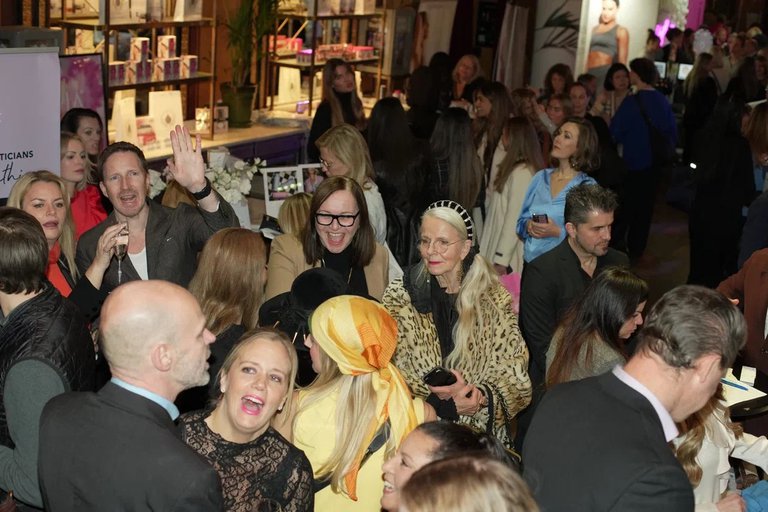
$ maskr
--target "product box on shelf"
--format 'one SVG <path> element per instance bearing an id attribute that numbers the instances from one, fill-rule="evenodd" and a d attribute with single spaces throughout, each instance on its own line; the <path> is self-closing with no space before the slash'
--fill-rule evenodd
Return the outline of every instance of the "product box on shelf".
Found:
<path id="1" fill-rule="evenodd" d="M 163 59 L 157 58 L 152 60 L 152 81 L 159 81 L 170 80 L 174 79 L 173 74 L 173 61 L 170 59 Z"/>
<path id="2" fill-rule="evenodd" d="M 126 83 L 126 62 L 122 61 L 114 61 L 109 63 L 109 85 L 121 85 Z"/>
<path id="3" fill-rule="evenodd" d="M 354 14 L 364 15 L 365 14 L 375 14 L 376 0 L 355 0 Z"/>
<path id="4" fill-rule="evenodd" d="M 134 61 L 143 62 L 148 60 L 149 52 L 149 47 L 150 41 L 148 37 L 131 37 L 130 57 L 130 61 Z"/>
<path id="5" fill-rule="evenodd" d="M 175 35 L 161 35 L 157 37 L 157 58 L 176 58 L 176 45 L 177 41 Z"/>
<path id="6" fill-rule="evenodd" d="M 100 0 L 98 13 L 100 25 L 108 22 L 113 24 L 118 23 L 129 23 L 131 20 L 131 14 L 129 2 L 124 0 Z M 88 16 L 88 7 L 80 9 L 78 4 L 82 4 L 85 6 L 93 6 L 93 2 L 84 2 L 74 1 L 74 10 L 76 15 L 83 16 Z M 106 21 L 106 2 L 109 2 L 110 19 Z M 97 14 L 93 13 L 94 17 Z"/>
<path id="7" fill-rule="evenodd" d="M 313 51 L 312 49 L 303 49 L 297 52 L 296 57 L 298 63 L 307 65 L 311 64 L 311 62 Z M 319 51 L 316 55 L 315 60 L 316 64 L 325 62 L 325 58 L 321 58 Z"/>
<path id="8" fill-rule="evenodd" d="M 180 78 L 192 78 L 197 74 L 198 70 L 198 59 L 197 55 L 182 55 L 181 59 L 181 63 Z"/>
<path id="9" fill-rule="evenodd" d="M 359 60 L 370 59 L 375 58 L 374 47 L 370 46 L 354 46 L 350 45 L 345 48 L 344 57 L 345 60 Z"/>
<path id="10" fill-rule="evenodd" d="M 220 103 L 217 103 L 214 108 L 214 133 L 224 132 L 228 131 L 228 118 L 229 110 L 228 106 Z"/>
<path id="11" fill-rule="evenodd" d="M 347 45 L 341 44 L 326 44 L 324 45 L 319 45 L 317 48 L 316 58 L 321 59 L 324 61 L 333 58 L 343 58 L 345 47 Z"/>
<path id="12" fill-rule="evenodd" d="M 181 76 L 181 58 L 175 57 L 167 60 L 171 61 L 171 79 L 179 79 Z"/>
<path id="13" fill-rule="evenodd" d="M 75 29 L 75 46 L 77 53 L 90 53 L 94 52 L 94 33 L 92 30 L 82 29 Z"/>
<path id="14" fill-rule="evenodd" d="M 126 76 L 126 82 L 132 84 L 151 81 L 152 69 L 152 65 L 150 61 L 130 61 L 127 63 Z"/>
<path id="15" fill-rule="evenodd" d="M 269 37 L 269 51 L 274 52 L 279 56 L 286 56 L 295 54 L 303 48 L 303 40 L 299 38 L 289 38 L 283 35 L 278 35 L 276 41 L 273 35 Z"/>

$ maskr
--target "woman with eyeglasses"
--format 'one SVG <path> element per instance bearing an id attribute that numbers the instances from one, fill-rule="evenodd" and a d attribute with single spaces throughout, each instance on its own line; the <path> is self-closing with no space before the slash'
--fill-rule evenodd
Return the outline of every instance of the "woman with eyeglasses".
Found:
<path id="1" fill-rule="evenodd" d="M 310 221 L 301 233 L 281 235 L 272 242 L 268 268 L 268 277 L 265 297 L 269 299 L 281 293 L 289 291 L 295 278 L 305 270 L 317 267 L 325 267 L 337 271 L 350 286 L 352 293 L 371 297 L 380 300 L 388 283 L 389 255 L 385 247 L 375 241 L 362 188 L 355 180 L 344 176 L 333 176 L 324 180 L 318 187 L 312 198 L 309 216 Z"/>
<path id="2" fill-rule="evenodd" d="M 394 280 L 385 291 L 382 302 L 398 324 L 398 346 L 394 360 L 414 394 L 424 399 L 435 408 L 439 417 L 468 424 L 485 432 L 488 428 L 509 448 L 512 444 L 512 436 L 509 430 L 512 418 L 530 402 L 531 386 L 528 374 L 528 351 L 518 327 L 517 318 L 512 309 L 512 298 L 501 285 L 493 268 L 474 248 L 474 225 L 468 212 L 455 201 L 445 200 L 431 204 L 423 215 L 418 246 L 422 261 L 405 269 L 403 278 Z M 426 377 L 429 373 L 442 375 L 441 381 Z M 450 373 L 433 371 L 437 367 L 444 367 Z"/>

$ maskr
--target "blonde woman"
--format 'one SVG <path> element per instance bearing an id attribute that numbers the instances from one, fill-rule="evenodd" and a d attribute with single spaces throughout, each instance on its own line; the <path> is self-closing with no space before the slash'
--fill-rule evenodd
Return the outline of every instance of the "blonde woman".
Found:
<path id="1" fill-rule="evenodd" d="M 61 160 L 60 165 L 61 177 L 64 182 L 71 200 L 70 208 L 77 238 L 83 233 L 95 226 L 106 218 L 107 214 L 102 204 L 102 197 L 97 186 L 93 184 L 92 165 L 86 152 L 84 143 L 80 137 L 69 132 L 61 132 Z"/>
<path id="2" fill-rule="evenodd" d="M 327 60 L 323 68 L 322 77 L 322 100 L 315 113 L 307 143 L 307 153 L 310 161 L 317 162 L 320 155 L 314 142 L 331 128 L 344 123 L 352 125 L 359 131 L 364 130 L 367 123 L 361 99 L 358 95 L 354 69 L 351 64 L 337 58 Z"/>
<path id="3" fill-rule="evenodd" d="M 301 238 L 301 233 L 306 227 L 309 220 L 309 215 L 312 195 L 307 193 L 296 193 L 285 200 L 281 206 L 278 213 L 278 224 L 284 234 L 292 234 Z"/>
<path id="4" fill-rule="evenodd" d="M 8 199 L 8 206 L 21 209 L 32 215 L 40 222 L 46 237 L 50 253 L 46 276 L 62 295 L 75 302 L 89 319 L 93 319 L 98 313 L 101 303 L 106 299 L 106 295 L 100 292 L 103 277 L 113 255 L 118 232 L 124 227 L 122 223 L 107 227 L 97 243 L 97 250 L 93 261 L 85 273 L 85 279 L 80 279 L 75 262 L 75 234 L 70 209 L 70 202 L 66 184 L 61 178 L 48 171 L 41 170 L 24 174 L 14 185 Z"/>
<path id="5" fill-rule="evenodd" d="M 502 140 L 506 151 L 505 157 L 500 163 L 491 187 L 492 192 L 488 200 L 488 211 L 483 236 L 480 242 L 480 254 L 491 263 L 500 275 L 509 271 L 522 272 L 524 242 L 513 234 L 516 228 L 516 221 L 522 208 L 525 195 L 536 171 L 544 166 L 537 135 L 534 128 L 528 119 L 521 117 L 507 119 Z"/>
<path id="6" fill-rule="evenodd" d="M 379 303 L 359 297 L 346 295 L 327 300 L 313 312 L 309 322 L 310 334 L 305 340 L 318 378 L 307 388 L 295 393 L 292 413 L 279 420 L 279 429 L 300 449 L 304 451 L 312 464 L 315 478 L 315 504 L 318 511 L 364 511 L 379 510 L 381 493 L 381 468 L 385 458 L 392 455 L 408 433 L 425 420 L 434 419 L 434 411 L 419 399 L 413 399 L 401 374 L 390 361 L 397 343 L 397 323 Z"/>
<path id="7" fill-rule="evenodd" d="M 705 406 L 677 427 L 682 434 L 673 441 L 676 455 L 693 486 L 697 512 L 716 511 L 747 510 L 744 501 L 738 493 L 727 493 L 730 476 L 729 457 L 740 459 L 758 466 L 764 470 L 768 470 L 768 439 L 764 436 L 758 437 L 744 432 L 740 425 L 732 423 L 729 418 L 729 412 L 724 400 L 721 383 L 718 390 Z"/>
<path id="8" fill-rule="evenodd" d="M 468 109 L 472 104 L 474 100 L 474 92 L 476 88 L 483 80 L 483 74 L 479 59 L 475 55 L 467 54 L 460 58 L 452 72 L 453 86 L 453 93 L 451 106 L 461 107 Z"/>
<path id="9" fill-rule="evenodd" d="M 468 424 L 482 430 L 490 429 L 506 446 L 511 447 L 512 436 L 509 430 L 511 419 L 530 403 L 531 385 L 528 375 L 528 350 L 518 328 L 517 318 L 512 309 L 512 298 L 501 285 L 495 272 L 486 259 L 476 253 L 474 246 L 474 225 L 468 212 L 456 202 L 446 200 L 432 203 L 423 215 L 418 246 L 422 261 L 405 269 L 404 277 L 390 283 L 381 301 L 397 322 L 399 330 L 398 348 L 394 360 L 414 394 L 424 399 L 435 408 L 439 417 Z M 444 367 L 455 376 L 454 384 L 429 386 L 422 379 L 436 367 Z"/>

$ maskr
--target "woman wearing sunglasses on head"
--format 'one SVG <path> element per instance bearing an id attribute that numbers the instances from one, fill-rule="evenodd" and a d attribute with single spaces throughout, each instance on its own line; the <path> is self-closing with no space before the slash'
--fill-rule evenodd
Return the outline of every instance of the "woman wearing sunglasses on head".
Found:
<path id="1" fill-rule="evenodd" d="M 308 268 L 325 267 L 337 271 L 349 285 L 352 293 L 371 297 L 380 300 L 388 283 L 389 257 L 386 248 L 375 241 L 362 188 L 350 177 L 334 176 L 324 180 L 317 188 L 310 207 L 310 222 L 299 235 L 280 235 L 272 243 L 268 268 L 266 295 L 267 299 L 290 290 L 293 280 Z"/>

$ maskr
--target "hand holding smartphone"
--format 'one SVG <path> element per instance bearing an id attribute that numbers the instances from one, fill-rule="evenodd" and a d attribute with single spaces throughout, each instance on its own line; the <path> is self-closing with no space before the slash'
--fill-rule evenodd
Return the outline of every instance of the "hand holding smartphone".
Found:
<path id="1" fill-rule="evenodd" d="M 429 386 L 436 387 L 448 386 L 454 384 L 457 380 L 456 376 L 451 372 L 443 367 L 437 366 L 425 375 L 422 377 L 423 382 Z"/>
<path id="2" fill-rule="evenodd" d="M 531 219 L 533 222 L 538 223 L 544 223 L 544 224 L 548 223 L 548 215 L 546 214 L 532 214 Z"/>

